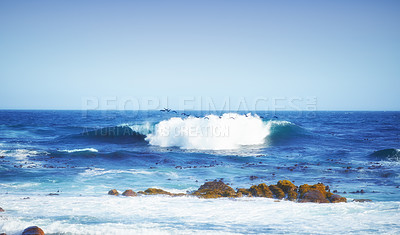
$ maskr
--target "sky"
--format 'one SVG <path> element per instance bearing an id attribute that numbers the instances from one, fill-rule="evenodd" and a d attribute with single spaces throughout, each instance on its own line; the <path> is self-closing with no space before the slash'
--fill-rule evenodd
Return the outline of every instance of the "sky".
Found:
<path id="1" fill-rule="evenodd" d="M 2 0 L 0 4 L 0 109 L 120 109 L 133 108 L 148 109 L 164 107 L 179 109 L 207 109 L 210 105 L 222 110 L 228 99 L 231 109 L 334 110 L 400 110 L 400 1 L 395 0 L 281 1 L 255 0 L 249 1 L 227 0 L 181 1 L 42 1 L 16 1 Z"/>

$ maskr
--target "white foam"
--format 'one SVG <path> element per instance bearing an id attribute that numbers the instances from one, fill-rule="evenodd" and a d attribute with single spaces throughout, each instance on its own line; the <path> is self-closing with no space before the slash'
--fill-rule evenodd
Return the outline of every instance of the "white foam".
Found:
<path id="1" fill-rule="evenodd" d="M 163 147 L 178 147 L 184 149 L 222 150 L 232 149 L 236 149 L 246 145 L 260 145 L 264 143 L 266 138 L 270 132 L 271 124 L 264 123 L 259 116 L 249 114 L 245 115 L 241 115 L 234 113 L 225 113 L 221 117 L 214 115 L 208 115 L 202 118 L 189 117 L 184 119 L 175 117 L 168 120 L 162 121 L 155 126 L 155 133 L 147 135 L 146 139 L 150 144 Z"/>
<path id="2" fill-rule="evenodd" d="M 142 170 L 128 169 L 130 170 L 106 170 L 102 168 L 93 168 L 91 169 L 87 169 L 83 172 L 78 175 L 80 175 L 86 177 L 90 177 L 103 175 L 110 174 L 121 174 L 123 173 L 137 175 L 150 175 L 156 173 L 154 172 Z"/>
<path id="3" fill-rule="evenodd" d="M 19 161 L 24 161 L 28 160 L 27 157 L 32 156 L 34 156 L 40 154 L 38 151 L 29 150 L 25 149 L 16 149 L 14 150 L 0 150 L 0 155 L 5 156 L 12 157 Z"/>
<path id="4" fill-rule="evenodd" d="M 133 197 L 113 196 L 70 197 L 61 195 L 53 197 L 49 196 L 27 195 L 31 199 L 21 200 L 21 196 L 7 195 L 0 196 L 0 204 L 6 212 L 2 213 L 0 219 L 0 231 L 9 234 L 20 234 L 24 228 L 34 225 L 41 227 L 48 234 L 130 234 L 134 233 L 143 234 L 233 234 L 242 233 L 253 234 L 276 233 L 327 234 L 346 234 L 385 233 L 398 234 L 400 230 L 400 202 L 345 203 L 333 204 L 298 203 L 284 201 L 276 202 L 272 199 L 260 198 L 220 199 L 200 199 L 192 197 L 146 196 Z"/>
<path id="5" fill-rule="evenodd" d="M 58 150 L 61 152 L 73 153 L 78 152 L 98 152 L 98 150 L 94 148 L 83 148 L 81 149 L 64 150 Z"/>

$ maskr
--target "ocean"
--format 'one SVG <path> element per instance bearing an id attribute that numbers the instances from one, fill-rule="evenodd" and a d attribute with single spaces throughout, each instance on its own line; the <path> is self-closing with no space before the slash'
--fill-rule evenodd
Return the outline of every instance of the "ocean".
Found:
<path id="1" fill-rule="evenodd" d="M 0 233 L 19 234 L 27 227 L 34 225 L 41 227 L 47 234 L 278 234 L 286 233 L 317 234 L 347 233 L 360 234 L 400 234 L 400 112 L 345 112 L 317 111 L 313 112 L 291 111 L 272 112 L 180 111 L 169 110 L 155 111 L 66 111 L 32 110 L 0 110 L 0 207 L 4 209 L 0 214 Z M 188 193 L 198 189 L 206 181 L 221 180 L 233 188 L 246 188 L 259 183 L 275 184 L 280 180 L 291 180 L 295 185 L 323 183 L 347 199 L 348 203 L 302 203 L 258 197 L 203 199 L 192 196 L 174 197 L 162 195 L 147 195 L 134 197 L 112 196 L 107 194 L 110 189 L 140 191 L 150 188 L 158 188 L 175 193 Z M 369 199 L 373 202 L 356 202 L 352 199 Z"/>

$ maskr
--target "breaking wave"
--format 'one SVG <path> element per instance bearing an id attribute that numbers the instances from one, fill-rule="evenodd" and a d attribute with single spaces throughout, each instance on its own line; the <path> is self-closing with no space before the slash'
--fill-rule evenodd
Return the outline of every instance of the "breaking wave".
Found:
<path id="1" fill-rule="evenodd" d="M 202 118 L 193 117 L 185 118 L 173 118 L 161 122 L 156 125 L 154 133 L 149 133 L 145 139 L 152 145 L 164 147 L 178 147 L 184 149 L 219 150 L 237 149 L 242 146 L 257 145 L 261 145 L 265 143 L 266 137 L 272 134 L 276 135 L 282 130 L 287 131 L 284 127 L 296 125 L 286 121 L 272 121 L 264 122 L 259 116 L 249 114 L 243 115 L 232 113 L 226 113 L 221 116 L 209 115 Z"/>

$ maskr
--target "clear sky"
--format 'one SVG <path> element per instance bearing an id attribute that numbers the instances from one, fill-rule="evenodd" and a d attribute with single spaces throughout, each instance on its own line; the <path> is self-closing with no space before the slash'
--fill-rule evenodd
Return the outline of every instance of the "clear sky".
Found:
<path id="1" fill-rule="evenodd" d="M 104 100 L 114 96 L 117 102 L 130 96 L 142 102 L 143 97 L 168 97 L 170 107 L 177 108 L 183 97 L 195 96 L 213 100 L 218 108 L 225 98 L 253 100 L 260 97 L 268 99 L 300 99 L 300 103 L 309 97 L 315 97 L 318 110 L 400 110 L 400 0 L 298 1 L 234 0 L 170 1 L 17 1 L 1 0 L 0 5 L 0 109 L 82 109 L 82 101 L 89 97 Z"/>

